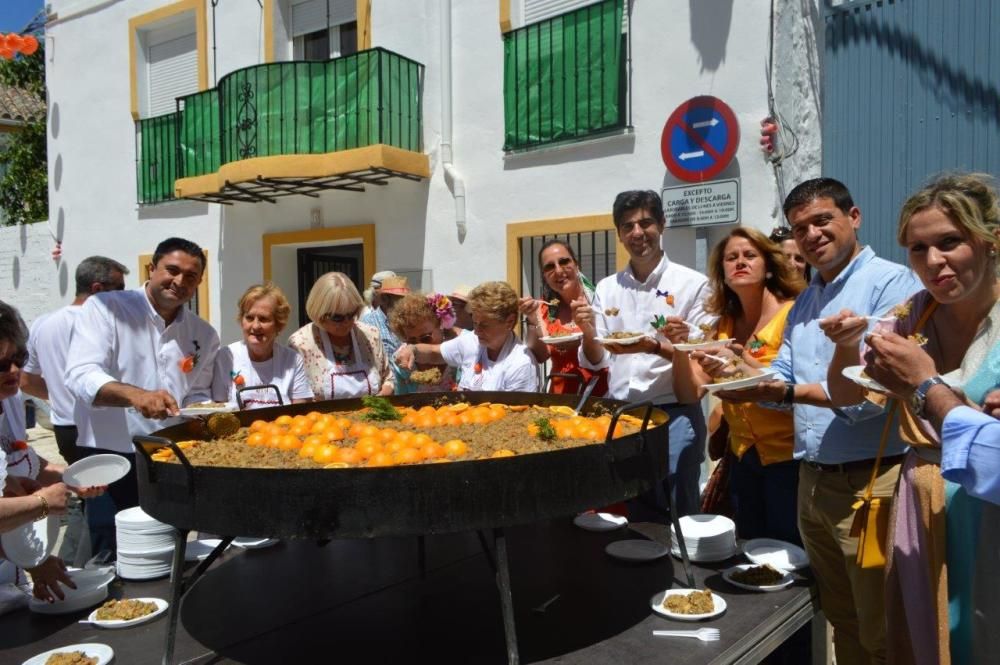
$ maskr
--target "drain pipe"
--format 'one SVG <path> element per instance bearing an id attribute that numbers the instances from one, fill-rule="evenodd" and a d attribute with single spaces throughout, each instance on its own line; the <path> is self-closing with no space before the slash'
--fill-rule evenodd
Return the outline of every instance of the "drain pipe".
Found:
<path id="1" fill-rule="evenodd" d="M 466 233 L 466 197 L 464 180 L 455 167 L 453 160 L 452 136 L 453 132 L 452 53 L 452 0 L 442 0 L 441 51 L 441 80 L 442 100 L 441 158 L 444 170 L 446 183 L 451 191 L 455 200 L 456 218 L 456 225 L 461 241 Z"/>

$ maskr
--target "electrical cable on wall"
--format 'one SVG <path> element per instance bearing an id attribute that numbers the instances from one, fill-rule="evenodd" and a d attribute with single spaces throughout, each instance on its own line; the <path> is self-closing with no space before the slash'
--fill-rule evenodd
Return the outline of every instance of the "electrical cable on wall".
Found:
<path id="1" fill-rule="evenodd" d="M 766 157 L 772 166 L 779 197 L 778 208 L 783 204 L 785 192 L 782 168 L 784 160 L 797 152 L 799 145 L 798 135 L 793 131 L 778 110 L 774 97 L 773 83 L 774 51 L 775 0 L 771 0 L 768 36 L 768 60 L 766 64 L 767 101 L 769 117 L 762 120 L 762 136 L 773 137 L 770 141 L 761 140 Z"/>

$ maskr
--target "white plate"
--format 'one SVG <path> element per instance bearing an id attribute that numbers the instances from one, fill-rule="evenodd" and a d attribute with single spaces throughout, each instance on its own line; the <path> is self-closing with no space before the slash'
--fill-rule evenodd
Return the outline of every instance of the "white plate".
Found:
<path id="1" fill-rule="evenodd" d="M 113 649 L 108 645 L 97 643 L 80 643 L 57 648 L 44 652 L 24 661 L 22 665 L 44 665 L 50 656 L 59 653 L 79 651 L 84 652 L 86 656 L 93 658 L 98 658 L 98 665 L 105 665 L 113 659 L 114 655 Z"/>
<path id="2" fill-rule="evenodd" d="M 235 538 L 232 542 L 232 544 L 238 547 L 246 549 L 260 549 L 276 545 L 279 541 L 278 539 L 268 538 L 240 537 L 242 538 Z"/>
<path id="3" fill-rule="evenodd" d="M 129 620 L 97 620 L 96 615 L 100 608 L 94 610 L 88 617 L 89 622 L 99 627 L 113 629 L 128 627 L 148 622 L 165 612 L 170 603 L 160 598 L 137 598 L 132 600 L 139 600 L 156 604 L 157 608 L 154 612 L 144 616 Z"/>
<path id="4" fill-rule="evenodd" d="M 51 516 L 43 520 L 29 523 L 0 535 L 0 541 L 7 559 L 21 568 L 33 568 L 44 562 L 55 548 L 59 532 L 59 519 Z"/>
<path id="5" fill-rule="evenodd" d="M 606 553 L 612 557 L 626 561 L 634 562 L 651 561 L 665 556 L 668 552 L 667 547 L 655 541 L 640 539 L 630 539 L 609 543 L 605 549 Z"/>
<path id="6" fill-rule="evenodd" d="M 62 480 L 67 486 L 83 488 L 105 485 L 109 485 L 125 476 L 131 468 L 130 460 L 120 455 L 112 454 L 100 454 L 84 458 L 72 464 L 64 471 Z"/>
<path id="7" fill-rule="evenodd" d="M 621 338 L 597 337 L 594 339 L 599 343 L 605 345 L 610 344 L 631 345 L 636 343 L 649 335 L 644 333 L 643 334 L 635 335 L 631 337 Z"/>
<path id="8" fill-rule="evenodd" d="M 67 572 L 69 576 L 77 586 L 76 590 L 60 584 L 65 599 L 49 602 L 33 597 L 29 600 L 28 606 L 31 611 L 37 613 L 54 615 L 71 613 L 91 607 L 104 601 L 108 594 L 108 584 L 115 579 L 115 573 L 113 567 L 107 566 L 93 569 L 70 568 Z"/>
<path id="9" fill-rule="evenodd" d="M 698 350 L 720 346 L 727 346 L 733 342 L 732 337 L 720 340 L 713 340 L 697 343 L 681 343 L 673 344 L 674 348 L 680 351 L 689 351 Z"/>
<path id="10" fill-rule="evenodd" d="M 588 512 L 579 514 L 574 518 L 573 523 L 577 526 L 585 530 L 597 532 L 611 531 L 627 525 L 628 521 L 626 517 L 609 513 Z"/>
<path id="11" fill-rule="evenodd" d="M 872 391 L 882 393 L 890 393 L 889 389 L 869 377 L 862 374 L 866 366 L 861 365 L 845 367 L 842 371 L 842 375 L 865 388 Z"/>
<path id="12" fill-rule="evenodd" d="M 678 521 L 686 541 L 693 539 L 710 539 L 735 533 L 736 528 L 733 520 L 722 515 L 712 514 L 693 514 L 680 517 Z M 674 528 L 672 524 L 670 528 L 673 534 Z M 731 541 L 735 542 L 735 535 Z"/>
<path id="13" fill-rule="evenodd" d="M 560 345 L 572 343 L 580 340 L 583 336 L 583 332 L 575 332 L 567 335 L 557 336 L 544 336 L 540 338 L 540 341 L 546 344 L 555 345 Z"/>
<path id="14" fill-rule="evenodd" d="M 189 406 L 179 409 L 181 416 L 190 416 L 209 415 L 217 413 L 225 413 L 237 411 L 237 405 L 233 404 L 224 404 L 220 406 L 208 407 Z"/>
<path id="15" fill-rule="evenodd" d="M 778 572 L 784 573 L 784 577 L 776 584 L 772 585 L 757 586 L 737 581 L 732 578 L 733 573 L 749 569 L 761 564 L 741 564 L 731 567 L 723 572 L 723 577 L 727 582 L 736 587 L 747 590 L 759 592 L 771 592 L 781 590 L 788 587 L 794 582 L 794 578 L 787 571 L 777 568 Z"/>
<path id="16" fill-rule="evenodd" d="M 760 538 L 744 542 L 743 551 L 749 560 L 758 565 L 769 564 L 776 568 L 784 570 L 795 570 L 809 566 L 808 555 L 803 549 L 791 543 L 774 539 Z"/>
<path id="17" fill-rule="evenodd" d="M 692 592 L 692 589 L 672 589 L 658 593 L 651 598 L 651 609 L 655 612 L 669 618 L 682 621 L 696 621 L 713 618 L 718 616 L 725 612 L 727 606 L 725 600 L 717 594 L 712 593 L 714 608 L 713 612 L 700 614 L 680 614 L 669 611 L 663 605 L 663 601 L 667 595 L 686 595 Z"/>
<path id="18" fill-rule="evenodd" d="M 722 551 L 693 551 L 691 547 L 688 547 L 689 560 L 696 563 L 713 563 L 725 561 L 733 557 L 738 551 L 735 546 L 730 549 Z M 675 546 L 671 549 L 671 554 L 676 558 L 680 560 L 682 557 L 679 547 Z"/>
<path id="19" fill-rule="evenodd" d="M 202 561 L 221 543 L 221 539 L 201 539 L 188 542 L 185 551 L 185 560 L 189 562 L 194 561 Z"/>
<path id="20" fill-rule="evenodd" d="M 752 387 L 759 383 L 764 381 L 773 380 L 777 373 L 773 371 L 764 371 L 761 374 L 721 383 L 710 383 L 705 385 L 706 390 L 711 393 L 724 390 L 738 390 Z"/>

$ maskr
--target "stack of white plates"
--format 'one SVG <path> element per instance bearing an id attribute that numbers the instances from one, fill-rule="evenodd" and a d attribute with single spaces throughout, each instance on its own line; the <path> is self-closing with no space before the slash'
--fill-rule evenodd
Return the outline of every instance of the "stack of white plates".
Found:
<path id="1" fill-rule="evenodd" d="M 698 514 L 681 517 L 679 521 L 689 558 L 693 561 L 700 562 L 724 561 L 737 553 L 735 525 L 732 520 L 724 516 L 707 514 Z M 671 525 L 672 543 L 671 553 L 679 558 L 680 552 L 678 540 Z"/>
<path id="2" fill-rule="evenodd" d="M 118 573 L 122 578 L 136 580 L 151 579 L 170 575 L 174 546 L 174 530 L 172 526 L 159 522 L 142 511 L 139 506 L 119 512 L 116 516 L 117 559 Z"/>

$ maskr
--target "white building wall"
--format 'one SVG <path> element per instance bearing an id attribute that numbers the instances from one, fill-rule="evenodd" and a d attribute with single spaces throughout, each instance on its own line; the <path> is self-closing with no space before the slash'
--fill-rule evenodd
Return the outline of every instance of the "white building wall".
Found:
<path id="1" fill-rule="evenodd" d="M 424 143 L 434 173 L 428 182 L 395 181 L 364 193 L 328 192 L 315 199 L 303 196 L 282 198 L 278 203 L 220 205 L 180 202 L 139 208 L 136 203 L 134 126 L 129 113 L 128 18 L 167 4 L 161 0 L 117 2 L 54 0 L 51 7 L 61 18 L 49 27 L 50 151 L 50 191 L 53 226 L 60 229 L 69 271 L 85 256 L 101 252 L 133 268 L 128 285 L 137 286 L 136 258 L 169 235 L 185 236 L 210 250 L 211 319 L 227 341 L 239 335 L 231 310 L 247 285 L 262 280 L 262 234 L 310 228 L 310 210 L 319 209 L 324 227 L 376 224 L 377 269 L 431 269 L 434 288 L 447 291 L 459 284 L 506 278 L 506 225 L 514 222 L 609 213 L 615 194 L 624 189 L 660 189 L 679 184 L 668 172 L 659 153 L 663 124 L 676 106 L 695 95 L 715 95 L 733 107 L 743 133 L 734 162 L 718 178 L 740 177 L 742 222 L 767 231 L 778 222 L 778 190 L 772 169 L 759 150 L 759 121 L 768 114 L 765 79 L 770 1 L 719 2 L 672 0 L 632 3 L 632 134 L 511 156 L 503 155 L 503 46 L 498 21 L 498 0 L 452 0 L 454 163 L 467 186 L 467 234 L 456 229 L 454 199 L 444 179 L 440 161 L 441 115 L 441 0 L 372 0 L 372 42 L 426 65 L 422 103 Z M 779 3 L 777 102 L 787 120 L 799 124 L 800 151 L 785 171 L 786 182 L 817 173 L 819 162 L 815 0 L 805 3 Z M 256 2 L 222 2 L 216 9 L 218 76 L 263 61 L 263 17 Z M 696 233 L 688 229 L 667 231 L 664 242 L 673 260 L 696 265 Z M 58 293 L 58 277 L 46 252 L 44 261 L 20 280 Z M 209 81 L 213 82 L 211 5 L 205 0 L 208 16 Z M 709 233 L 708 244 L 729 230 L 720 226 Z M 274 26 L 279 38 L 283 30 L 279 15 Z M 276 277 L 288 266 L 275 266 Z"/>

